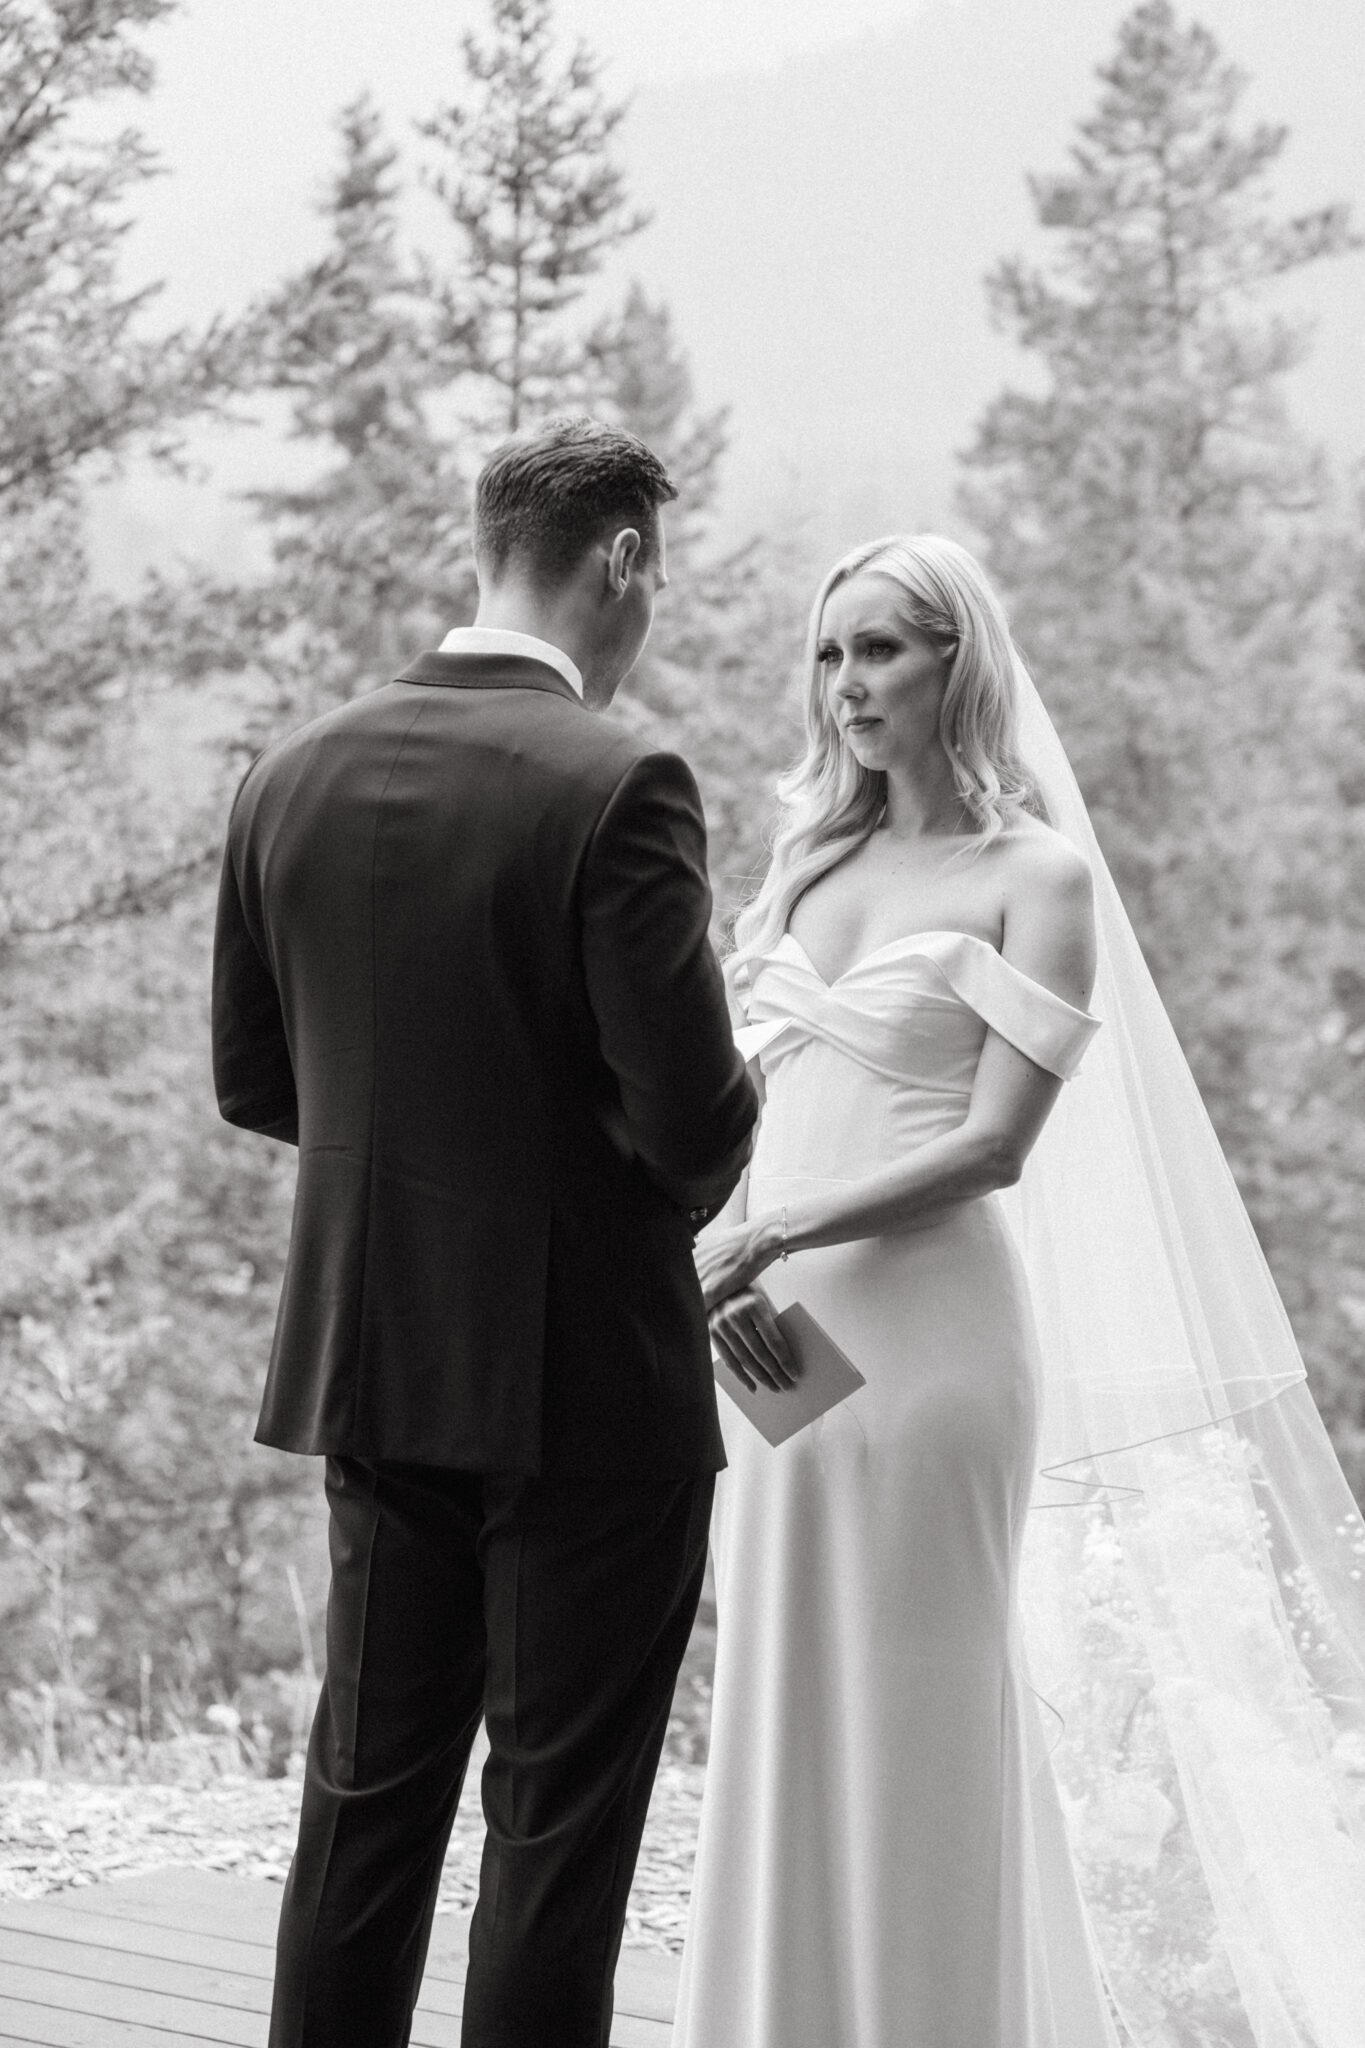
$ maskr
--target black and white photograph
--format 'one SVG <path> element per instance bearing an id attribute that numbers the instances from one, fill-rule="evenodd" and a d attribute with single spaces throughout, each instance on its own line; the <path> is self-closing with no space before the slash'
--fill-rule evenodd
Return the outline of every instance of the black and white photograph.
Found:
<path id="1" fill-rule="evenodd" d="M 0 0 L 0 2048 L 1365 2048 L 1365 11 L 1342 0 Z"/>

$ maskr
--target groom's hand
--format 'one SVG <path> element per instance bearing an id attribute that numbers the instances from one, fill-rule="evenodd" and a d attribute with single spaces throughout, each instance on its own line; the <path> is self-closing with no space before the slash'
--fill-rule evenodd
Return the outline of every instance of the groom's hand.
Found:
<path id="1" fill-rule="evenodd" d="M 772 1305 L 762 1290 L 752 1286 L 729 1296 L 710 1313 L 709 1322 L 713 1343 L 720 1359 L 751 1392 L 763 1386 L 778 1392 L 797 1384 L 792 1353 L 779 1326 Z"/>

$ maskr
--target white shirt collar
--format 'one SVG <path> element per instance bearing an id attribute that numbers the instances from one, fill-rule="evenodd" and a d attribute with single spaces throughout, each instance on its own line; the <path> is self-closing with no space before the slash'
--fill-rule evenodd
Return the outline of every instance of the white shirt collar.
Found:
<path id="1" fill-rule="evenodd" d="M 537 660 L 554 668 L 582 699 L 584 692 L 583 678 L 577 666 L 563 650 L 535 636 L 509 629 L 469 626 L 450 630 L 441 643 L 439 651 L 458 654 L 514 655 Z"/>

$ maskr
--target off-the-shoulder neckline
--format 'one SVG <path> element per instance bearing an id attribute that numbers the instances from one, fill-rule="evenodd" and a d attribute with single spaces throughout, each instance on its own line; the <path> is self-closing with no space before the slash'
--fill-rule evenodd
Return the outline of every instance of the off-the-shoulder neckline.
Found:
<path id="1" fill-rule="evenodd" d="M 904 935 L 873 949 L 832 979 L 827 979 L 796 935 L 788 927 L 780 936 L 795 947 L 822 987 L 831 990 L 885 956 L 908 949 L 926 950 L 922 945 L 926 939 L 947 938 L 980 948 L 1004 969 L 1073 1016 L 1093 1021 L 1088 1012 L 1077 1007 L 1006 959 L 998 947 L 976 935 L 952 928 L 931 928 Z"/>
<path id="2" fill-rule="evenodd" d="M 834 977 L 827 977 L 794 932 L 788 926 L 781 936 L 796 946 L 819 980 L 827 987 L 832 987 L 855 974 L 884 955 L 915 944 L 927 938 L 947 937 L 968 941 L 981 946 L 1003 960 L 999 948 L 973 934 L 950 928 L 930 928 L 903 935 L 871 950 Z"/>

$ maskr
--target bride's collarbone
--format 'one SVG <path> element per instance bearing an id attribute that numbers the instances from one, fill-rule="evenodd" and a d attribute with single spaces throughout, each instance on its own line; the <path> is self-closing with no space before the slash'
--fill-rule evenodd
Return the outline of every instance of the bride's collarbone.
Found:
<path id="1" fill-rule="evenodd" d="M 966 892 L 922 893 L 864 889 L 814 904 L 802 899 L 788 921 L 792 936 L 829 978 L 837 978 L 869 956 L 919 933 L 957 932 L 999 949 L 1003 938 L 1003 909 L 994 901 Z"/>
<path id="2" fill-rule="evenodd" d="M 1006 877 L 1015 864 L 1004 856 L 1014 848 L 996 844 L 976 869 L 944 877 L 942 850 L 927 858 L 925 849 L 877 845 L 875 837 L 844 862 L 817 879 L 795 905 L 788 922 L 793 937 L 819 966 L 836 978 L 868 956 L 922 932 L 958 932 L 999 949 L 1004 939 Z"/>

